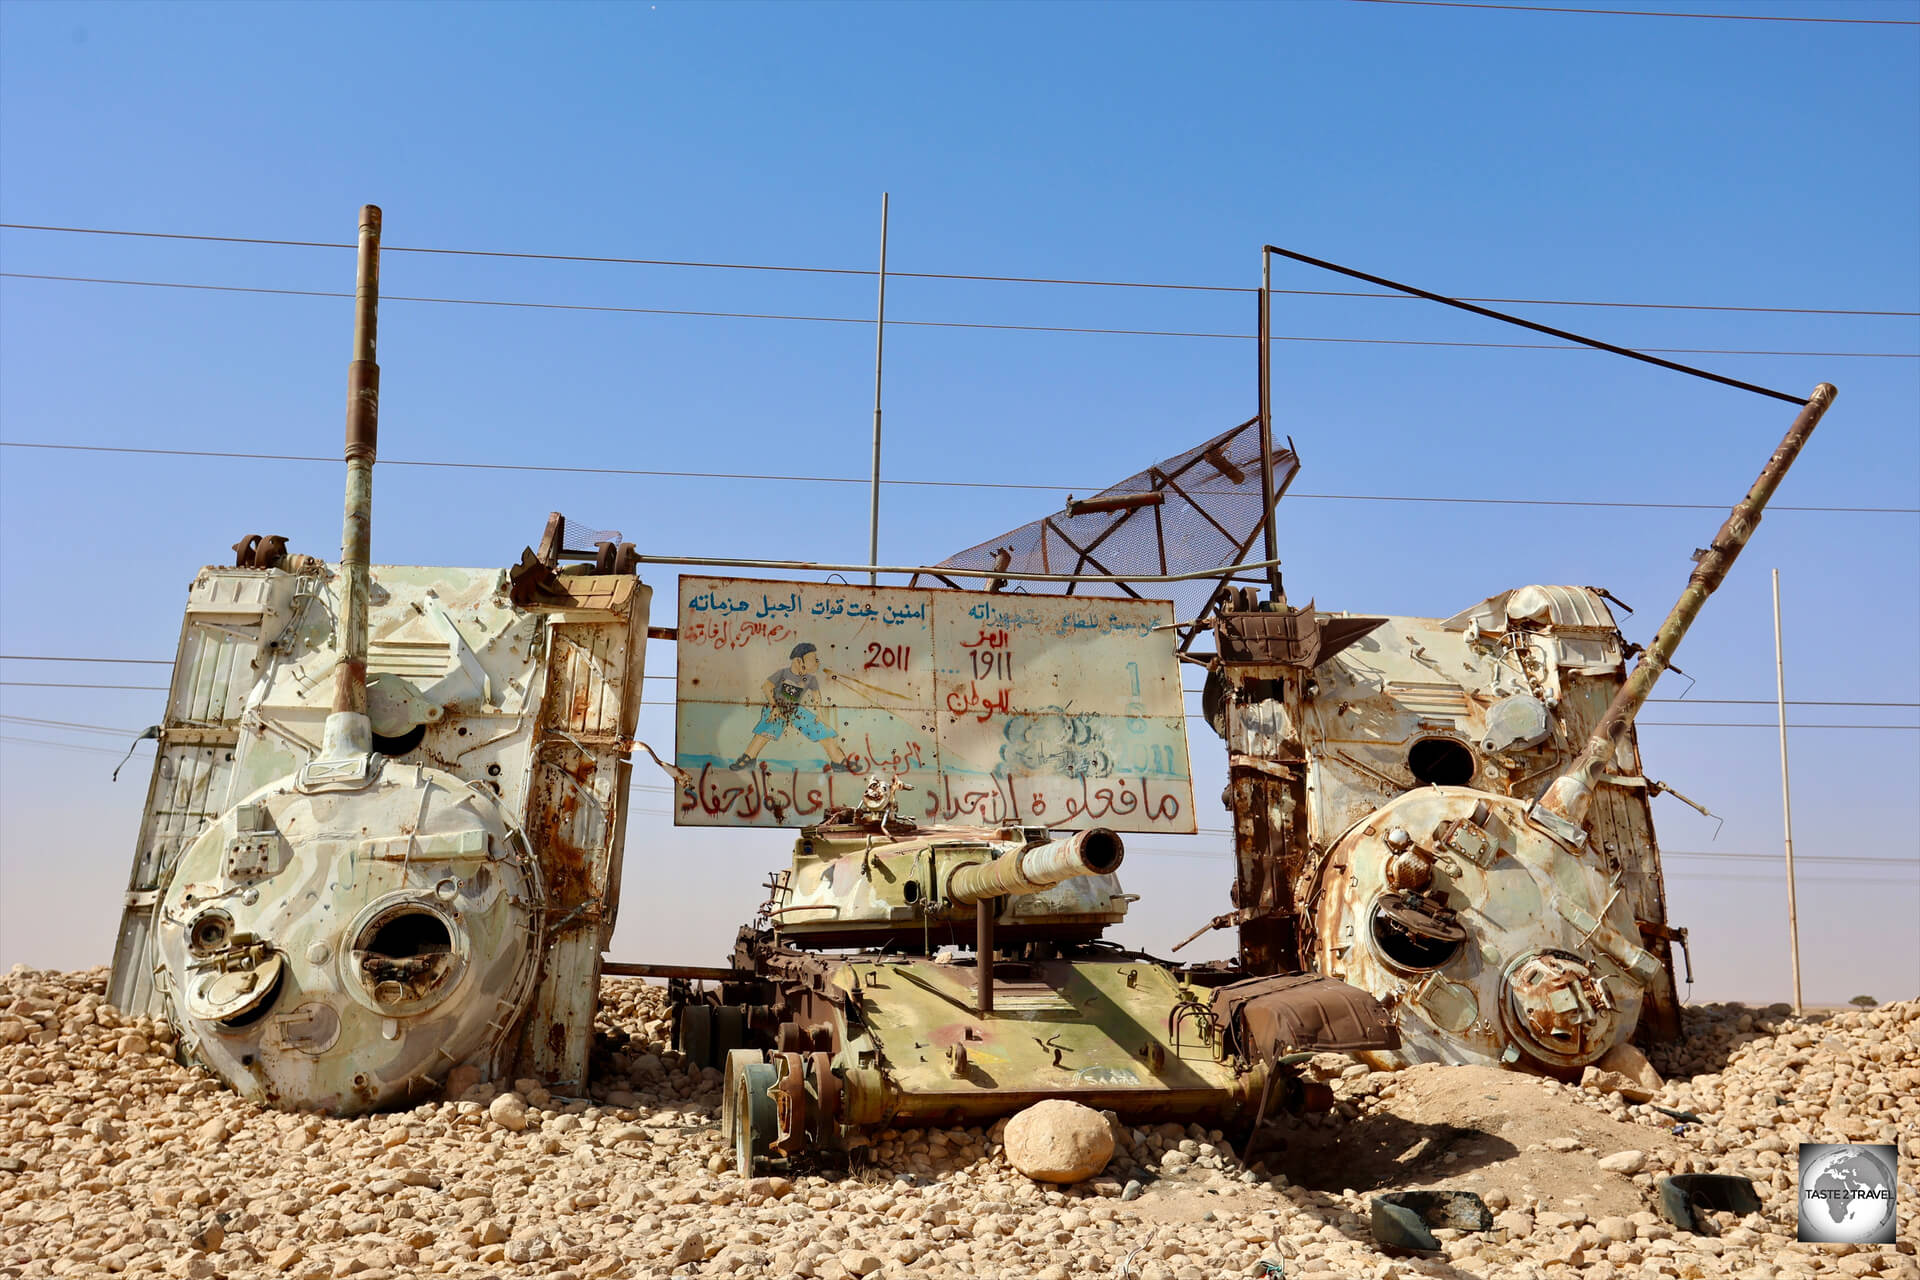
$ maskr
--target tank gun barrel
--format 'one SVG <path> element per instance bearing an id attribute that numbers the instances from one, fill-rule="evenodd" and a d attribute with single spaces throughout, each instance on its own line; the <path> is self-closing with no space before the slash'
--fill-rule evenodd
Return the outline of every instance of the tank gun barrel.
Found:
<path id="1" fill-rule="evenodd" d="M 379 289 L 379 250 L 382 216 L 379 206 L 365 205 L 360 213 L 352 359 L 350 364 L 344 452 L 347 469 L 341 557 L 343 601 L 341 660 L 336 672 L 332 713 L 365 717 L 367 706 L 368 615 L 370 587 L 370 537 L 373 468 L 377 451 L 379 372 L 377 361 L 377 309 Z"/>
<path id="2" fill-rule="evenodd" d="M 954 872 L 948 883 L 947 896 L 955 904 L 971 904 L 1003 896 L 1033 894 L 1073 877 L 1109 874 L 1117 869 L 1125 856 L 1120 835 L 1108 829 L 1094 828 L 1046 843 L 1008 853 L 989 861 L 965 866 Z"/>
<path id="3" fill-rule="evenodd" d="M 1576 838 L 1583 831 L 1596 781 L 1614 753 L 1709 596 L 1716 590 L 1753 533 L 1769 500 L 1838 392 L 1832 384 L 1818 384 L 1745 497 L 1733 509 L 1707 549 L 1696 553 L 1697 564 L 1683 593 L 1598 722 L 1581 755 L 1553 783 L 1536 811 L 1560 834 Z"/>

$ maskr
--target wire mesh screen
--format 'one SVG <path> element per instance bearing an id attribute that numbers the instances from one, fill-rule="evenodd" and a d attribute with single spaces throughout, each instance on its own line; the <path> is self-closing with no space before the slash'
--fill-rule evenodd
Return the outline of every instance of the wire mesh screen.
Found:
<path id="1" fill-rule="evenodd" d="M 1221 567 L 1245 561 L 1261 541 L 1262 507 L 1258 419 L 1252 419 L 1087 498 L 1070 501 L 1067 509 L 1031 522 L 947 558 L 942 566 L 987 570 L 1004 564 L 1005 589 L 1051 594 L 1122 594 L 1174 600 L 1176 618 L 1183 623 L 1201 617 L 1220 581 L 1213 579 L 1139 586 L 1023 581 L 1023 574 L 1162 575 Z M 1283 493 L 1300 466 L 1291 446 L 1273 450 L 1275 497 Z M 948 583 L 977 588 L 979 579 Z M 1183 634 L 1182 649 L 1192 637 Z"/>
<path id="2" fill-rule="evenodd" d="M 570 518 L 563 518 L 563 530 L 561 542 L 562 553 L 584 554 L 590 557 L 600 542 L 618 543 L 623 539 L 619 530 L 600 530 Z"/>

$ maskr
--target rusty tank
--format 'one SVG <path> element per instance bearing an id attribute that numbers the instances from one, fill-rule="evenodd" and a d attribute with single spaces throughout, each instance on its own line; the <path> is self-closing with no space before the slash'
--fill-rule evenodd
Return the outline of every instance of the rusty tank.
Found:
<path id="1" fill-rule="evenodd" d="M 1059 834 L 1039 827 L 921 827 L 898 812 L 899 778 L 874 777 L 861 803 L 798 832 L 791 867 L 777 874 L 757 920 L 740 931 L 729 968 L 710 970 L 640 965 L 609 968 L 674 979 L 676 1044 L 690 1059 L 725 1071 L 722 1124 L 740 1170 L 859 1147 L 871 1131 L 891 1126 L 979 1124 L 1044 1099 L 1066 1098 L 1137 1121 L 1180 1119 L 1249 1131 L 1268 1115 L 1331 1104 L 1331 1094 L 1301 1078 L 1299 1062 L 1316 1050 L 1355 1051 L 1393 1044 L 1384 1011 L 1367 995 L 1337 980 L 1310 977 L 1279 990 L 1249 989 L 1231 967 L 1181 968 L 1103 939 L 1131 902 L 1115 875 L 1125 858 L 1122 837 L 1104 828 Z M 702 995 L 691 984 L 712 979 L 717 989 Z"/>
<path id="2" fill-rule="evenodd" d="M 284 538 L 249 535 L 236 544 L 232 562 L 203 568 L 190 585 L 163 721 L 144 735 L 159 740 L 116 947 L 110 999 L 117 1007 L 171 1021 L 187 1054 L 248 1098 L 276 1107 L 351 1113 L 414 1101 L 458 1078 L 533 1076 L 556 1085 L 585 1083 L 599 968 L 617 905 L 631 736 L 639 707 L 649 594 L 613 543 L 599 546 L 565 571 L 566 522 L 555 516 L 541 550 L 511 569 L 373 565 L 370 554 L 378 385 L 374 337 L 380 210 L 363 209 L 345 453 L 348 469 L 342 555 L 337 563 L 288 552 Z"/>
<path id="3" fill-rule="evenodd" d="M 1231 588 L 1220 596 L 1203 712 L 1227 745 L 1237 865 L 1233 909 L 1211 923 L 1239 929 L 1239 963 L 1253 973 L 1319 972 L 1362 987 L 1390 1010 L 1402 1043 L 1373 1055 L 1391 1066 L 1416 1061 L 1493 1064 L 1573 1076 L 1634 1036 L 1664 1040 L 1680 1033 L 1672 947 L 1687 935 L 1669 923 L 1650 800 L 1670 787 L 1649 775 L 1633 731 L 1634 720 L 1701 607 L 1735 561 L 1776 487 L 1836 393 L 1823 383 L 1807 402 L 1766 467 L 1697 561 L 1686 589 L 1634 667 L 1604 590 L 1543 584 L 1502 592 L 1447 619 L 1332 614 Z"/>

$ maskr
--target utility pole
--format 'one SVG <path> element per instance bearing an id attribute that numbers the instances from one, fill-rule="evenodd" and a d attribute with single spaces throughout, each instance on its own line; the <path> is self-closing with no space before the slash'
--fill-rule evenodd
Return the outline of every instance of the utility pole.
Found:
<path id="1" fill-rule="evenodd" d="M 1772 570 L 1773 611 L 1776 654 L 1777 699 L 1783 808 L 1785 864 L 1794 1010 L 1797 1015 L 1803 1011 L 1802 989 L 1797 926 L 1797 911 L 1789 776 L 1788 747 L 1779 576 L 1779 569 Z"/>
<path id="2" fill-rule="evenodd" d="M 1278 601 L 1283 593 L 1278 565 L 1277 532 L 1274 525 L 1276 498 L 1274 490 L 1270 351 L 1271 249 L 1263 244 L 1261 282 L 1258 298 L 1259 314 L 1257 324 L 1258 364 L 1258 427 L 1262 503 L 1263 549 L 1271 600 Z"/>
<path id="3" fill-rule="evenodd" d="M 878 282 L 872 452 L 872 469 L 870 495 L 870 538 L 868 564 L 879 564 L 878 545 L 882 435 L 882 375 L 884 344 L 884 327 L 889 194 L 883 192 Z M 869 571 L 869 585 L 877 585 L 877 572 Z"/>

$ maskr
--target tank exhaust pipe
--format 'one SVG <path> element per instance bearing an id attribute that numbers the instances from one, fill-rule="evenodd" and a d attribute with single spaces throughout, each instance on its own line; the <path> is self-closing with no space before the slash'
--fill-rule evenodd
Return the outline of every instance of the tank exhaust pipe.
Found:
<path id="1" fill-rule="evenodd" d="M 376 355 L 380 240 L 382 216 L 379 206 L 365 205 L 360 212 L 352 360 L 349 369 L 344 455 L 347 466 L 341 561 L 343 585 L 342 656 L 336 669 L 333 702 L 326 724 L 322 758 L 339 759 L 369 753 L 372 747 L 371 725 L 367 713 L 367 680 L 372 474 L 377 452 L 379 373 Z"/>
<path id="2" fill-rule="evenodd" d="M 1595 786 L 1708 597 L 1717 589 L 1760 522 L 1765 507 L 1838 392 L 1832 384 L 1819 383 L 1743 500 L 1735 506 L 1708 548 L 1696 554 L 1697 564 L 1684 591 L 1599 721 L 1580 756 L 1555 780 L 1532 814 L 1552 834 L 1577 847 L 1582 842 Z"/>

